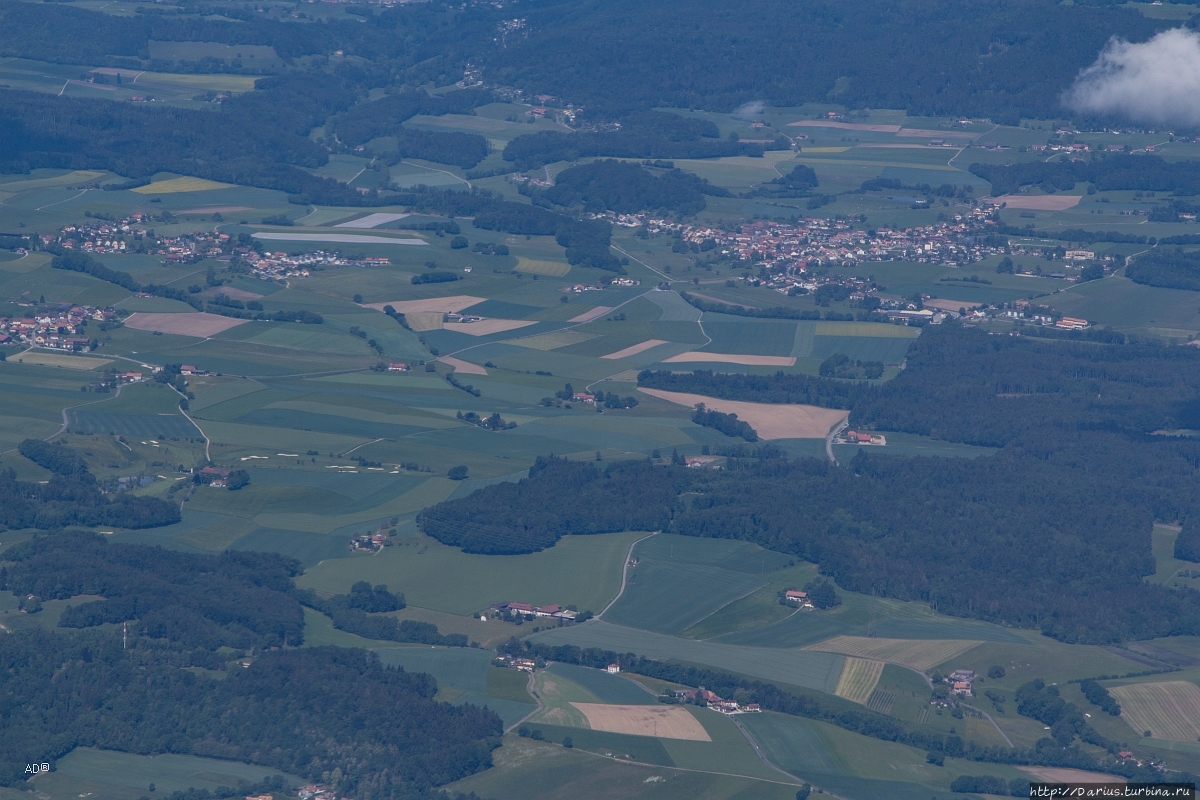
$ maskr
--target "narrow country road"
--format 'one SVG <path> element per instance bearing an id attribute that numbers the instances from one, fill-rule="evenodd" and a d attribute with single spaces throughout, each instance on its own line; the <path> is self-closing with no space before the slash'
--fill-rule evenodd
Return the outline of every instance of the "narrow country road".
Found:
<path id="1" fill-rule="evenodd" d="M 619 600 L 626 588 L 628 567 L 634 547 L 639 543 L 660 533 L 657 531 L 637 540 L 630 545 L 623 564 L 622 573 L 622 581 L 620 589 L 618 593 L 613 599 L 595 618 L 599 619 Z"/>

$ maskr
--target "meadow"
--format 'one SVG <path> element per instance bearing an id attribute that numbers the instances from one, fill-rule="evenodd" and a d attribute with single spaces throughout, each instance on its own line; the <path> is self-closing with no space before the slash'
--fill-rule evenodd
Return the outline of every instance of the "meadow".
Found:
<path id="1" fill-rule="evenodd" d="M 505 244 L 510 255 L 490 256 L 451 247 L 452 237 L 404 228 L 437 219 L 423 214 L 364 227 L 337 227 L 370 214 L 399 215 L 406 209 L 297 206 L 282 193 L 163 173 L 138 190 L 94 191 L 90 185 L 124 178 L 99 171 L 42 170 L 0 178 L 0 230 L 48 233 L 96 214 L 173 213 L 156 231 L 268 234 L 267 249 L 289 252 L 336 246 L 346 255 L 386 256 L 388 265 L 320 269 L 284 284 L 232 274 L 223 261 L 170 266 L 148 256 L 102 256 L 101 261 L 145 281 L 185 288 L 212 266 L 228 289 L 260 296 L 266 312 L 308 310 L 323 315 L 322 326 L 255 321 L 216 331 L 179 301 L 139 297 L 86 275 L 50 269 L 48 253 L 0 254 L 0 300 L 35 297 L 135 311 L 124 327 L 94 334 L 102 346 L 90 357 L 35 351 L 0 362 L 0 467 L 43 481 L 49 474 L 13 451 L 20 439 L 52 436 L 67 418 L 64 440 L 84 453 L 97 477 L 162 476 L 137 491 L 163 496 L 185 470 L 206 462 L 249 471 L 252 484 L 235 493 L 200 486 L 184 504 L 182 522 L 162 529 L 114 533 L 113 539 L 198 551 L 269 550 L 299 558 L 307 570 L 298 583 L 328 596 L 362 579 L 404 593 L 410 606 L 395 615 L 466 635 L 485 649 L 400 648 L 336 630 L 324 615 L 309 613 L 307 643 L 374 648 L 387 663 L 434 674 L 446 702 L 488 704 L 511 725 L 536 708 L 520 673 L 490 667 L 491 648 L 514 636 L 684 661 L 842 697 L 935 731 L 1004 744 L 989 722 L 931 713 L 923 672 L 1004 666 L 1006 675 L 982 684 L 1007 694 L 1034 676 L 1061 683 L 1095 674 L 1127 674 L 1147 667 L 1118 650 L 1062 644 L 1035 634 L 937 614 L 925 605 L 843 592 L 837 609 L 799 612 L 777 598 L 817 577 L 815 566 L 742 542 L 657 535 L 636 545 L 624 592 L 599 621 L 559 628 L 555 622 L 480 622 L 472 615 L 501 600 L 570 605 L 599 613 L 617 596 L 629 546 L 645 532 L 566 538 L 541 554 L 495 557 L 465 554 L 419 534 L 413 519 L 422 508 L 497 481 L 521 479 L 536 457 L 552 453 L 590 461 L 694 455 L 735 441 L 691 422 L 691 408 L 636 391 L 636 371 L 646 368 L 813 373 L 828 355 L 883 361 L 894 376 L 920 329 L 872 323 L 757 319 L 699 311 L 681 299 L 681 290 L 758 308 L 817 309 L 811 296 L 791 297 L 741 281 L 742 265 L 722 262 L 701 270 L 665 236 L 645 239 L 618 227 L 612 241 L 640 286 L 574 293 L 568 286 L 599 285 L 607 273 L 568 263 L 554 237 L 505 235 L 456 220 L 468 242 Z M 712 743 L 590 731 L 574 703 L 646 705 L 655 699 L 624 677 L 556 664 L 534 680 L 546 708 L 538 720 L 551 744 L 507 735 L 493 769 L 455 785 L 491 797 L 791 798 L 792 780 L 761 762 L 730 719 L 692 709 Z M 887 297 L 923 293 L 951 303 L 1005 302 L 1029 297 L 1122 331 L 1178 338 L 1200 332 L 1193 293 L 1136 285 L 1119 275 L 1086 284 L 996 274 L 997 258 L 963 268 L 915 262 L 865 262 L 838 269 L 878 281 Z M 815 168 L 824 192 L 852 192 L 868 177 L 988 187 L 964 167 L 975 160 L 1017 157 L 970 148 L 892 147 L 920 143 L 920 136 L 787 124 L 817 111 L 768 109 L 763 116 L 776 130 L 805 135 L 799 150 L 675 164 L 734 192 L 747 191 L 801 163 Z M 739 717 L 773 763 L 842 798 L 944 795 L 953 776 L 985 771 L 949 760 L 944 770 L 926 765 L 923 753 L 798 719 L 766 714 Z M 928 224 L 959 206 L 924 209 L 873 194 L 840 194 L 832 204 L 809 211 L 805 199 L 711 198 L 698 219 L 717 225 L 762 216 L 864 214 L 867 226 Z M 413 118 L 412 128 L 483 133 L 496 149 L 480 169 L 505 166 L 497 151 L 521 133 L 562 128 L 550 120 L 525 121 L 525 107 L 496 103 L 466 115 Z M 191 424 L 178 410 L 179 395 L 160 385 L 129 386 L 118 397 L 79 391 L 103 368 L 189 362 L 212 374 L 189 378 Z M 1134 218 L 1114 213 L 1147 205 L 1129 193 L 1099 192 L 1062 211 L 1029 209 L 1038 228 L 1115 229 Z M 248 91 L 252 76 L 143 73 L 113 96 L 152 92 L 158 101 L 199 106 L 202 91 Z M 60 772 L 38 779 L 46 795 L 140 798 L 149 766 L 131 760 L 113 768 L 139 787 Z M 110 94 L 76 82 L 80 68 L 11 60 L 0 66 L 0 81 L 40 91 Z M 1133 720 L 1155 734 L 1137 746 L 1174 760 L 1197 757 L 1164 738 L 1182 718 L 1129 684 Z M 397 185 L 466 186 L 462 169 L 409 159 L 388 169 Z M 633 410 L 541 404 L 568 384 L 639 398 Z M 889 432 L 888 454 L 979 457 L 993 451 Z M 380 179 L 364 155 L 336 154 L 315 172 L 360 188 Z M 1171 554 L 1175 531 L 1160 527 L 1154 532 L 1157 583 L 1196 585 Z M 1044 736 L 1040 724 L 976 701 L 1019 746 Z M 793 456 L 825 457 L 823 438 L 762 430 Z M 348 540 L 394 522 L 398 533 L 377 555 L 354 554 Z M 867 123 L 928 132 L 945 123 L 874 111 Z M 276 54 L 243 46 L 203 45 L 205 56 L 270 62 Z M 1045 137 L 1029 129 L 969 127 L 1015 148 Z M 458 419 L 459 413 L 499 414 L 516 428 L 492 432 Z M 681 111 L 716 122 L 722 134 L 760 135 L 730 116 Z M 412 284 L 429 261 L 460 278 L 450 284 Z M 159 786 L 208 786 L 179 769 L 153 773 Z M 154 43 L 159 58 L 190 60 L 194 43 Z M 516 184 L 497 175 L 470 183 L 517 199 Z M 486 318 L 466 326 L 442 322 L 442 311 L 463 311 Z M 1189 643 L 1167 640 L 1152 645 L 1193 659 Z M 413 364 L 406 374 L 371 371 L 381 361 Z M 381 311 L 389 303 L 409 315 L 410 331 Z M 1182 223 L 1154 224 L 1152 236 L 1189 231 Z M 1113 719 L 1104 730 L 1128 735 L 1126 719 Z M 835 456 L 846 464 L 858 449 L 836 445 Z M 52 623 L 61 607 L 49 605 L 37 624 Z M 451 481 L 446 472 L 467 466 L 468 480 Z M 989 764 L 986 772 L 1018 778 L 1017 772 Z M 638 767 L 605 755 L 636 754 Z M 1025 225 L 1014 204 L 1004 221 Z M 262 224 L 283 213 L 294 226 Z"/>

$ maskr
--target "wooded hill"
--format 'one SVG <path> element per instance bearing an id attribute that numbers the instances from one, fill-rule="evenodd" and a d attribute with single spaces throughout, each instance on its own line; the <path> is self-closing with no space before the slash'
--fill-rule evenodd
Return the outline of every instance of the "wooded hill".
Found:
<path id="1" fill-rule="evenodd" d="M 6 550 L 0 570 L 0 589 L 62 599 L 86 593 L 104 598 L 68 608 L 56 633 L 33 627 L 0 637 L 0 687 L 0 784 L 11 786 L 25 780 L 25 764 L 58 759 L 74 748 L 85 746 L 145 754 L 184 753 L 257 763 L 321 782 L 332 782 L 340 793 L 375 800 L 432 800 L 446 796 L 431 789 L 488 767 L 503 726 L 495 713 L 469 705 L 455 707 L 433 701 L 437 683 L 429 676 L 381 666 L 374 653 L 336 648 L 293 648 L 301 641 L 303 616 L 290 579 L 299 569 L 297 563 L 274 554 L 229 552 L 216 556 L 185 554 L 142 545 L 112 544 L 96 534 L 78 532 L 41 536 Z M 393 607 L 396 599 L 389 592 L 362 588 L 334 604 Z M 203 670 L 224 670 L 228 660 L 249 659 L 250 667 L 230 670 L 223 681 L 204 676 Z M 125 648 L 122 627 L 108 624 L 130 620 Z"/>
<path id="2" fill-rule="evenodd" d="M 545 459 L 522 482 L 501 484 L 427 510 L 417 521 L 435 538 L 479 552 L 527 552 L 550 546 L 560 534 L 658 528 L 688 535 L 744 539 L 815 562 L 844 589 L 925 602 L 945 613 L 1036 629 L 1063 641 L 1100 643 L 1200 632 L 1200 591 L 1169 589 L 1143 582 L 1155 569 L 1150 536 L 1154 520 L 1183 520 L 1188 543 L 1199 520 L 1200 442 L 1150 435 L 1163 428 L 1195 427 L 1200 393 L 1200 355 L 1191 348 L 1034 341 L 945 326 L 927 331 L 911 348 L 906 371 L 882 386 L 792 375 L 762 376 L 642 373 L 641 384 L 732 399 L 774 402 L 831 399 L 826 405 L 848 407 L 855 427 L 912 433 L 1000 449 L 995 455 L 972 459 L 895 457 L 861 451 L 846 469 L 813 459 L 732 459 L 727 470 L 714 473 L 626 461 L 605 468 Z"/>

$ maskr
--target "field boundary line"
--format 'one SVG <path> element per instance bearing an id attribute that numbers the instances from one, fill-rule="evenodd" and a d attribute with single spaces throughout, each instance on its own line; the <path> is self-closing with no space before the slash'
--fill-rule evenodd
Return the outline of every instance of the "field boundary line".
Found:
<path id="1" fill-rule="evenodd" d="M 457 180 L 466 184 L 470 188 L 474 188 L 470 181 L 460 177 L 449 171 L 432 168 L 406 160 L 402 160 L 402 163 L 431 171 L 443 173 L 449 175 Z"/>
<path id="2" fill-rule="evenodd" d="M 970 706 L 965 706 L 981 714 L 987 719 L 1006 742 L 1010 748 L 1015 747 L 1009 738 L 991 716 L 991 715 L 981 709 Z"/>
<path id="3" fill-rule="evenodd" d="M 190 415 L 189 416 L 183 408 L 181 403 L 178 407 L 179 412 L 192 423 L 195 428 L 201 433 L 205 440 L 205 453 L 206 461 L 211 461 L 210 452 L 211 440 L 203 430 Z M 182 400 L 187 400 L 186 395 L 181 392 L 173 386 L 171 387 L 180 395 Z"/>
<path id="4" fill-rule="evenodd" d="M 757 742 L 750 733 L 735 716 L 729 714 L 729 718 L 743 735 L 761 761 L 767 766 L 776 771 L 794 780 L 801 785 L 806 782 L 771 762 L 761 749 Z M 832 797 L 839 797 L 828 792 L 825 793 Z"/>
<path id="5" fill-rule="evenodd" d="M 622 572 L 622 580 L 620 589 L 616 596 L 605 607 L 595 618 L 600 620 L 606 612 L 619 600 L 625 590 L 627 581 L 627 574 L 634 547 L 639 543 L 659 534 L 658 530 L 633 542 L 629 547 L 623 563 Z"/>
<path id="6" fill-rule="evenodd" d="M 349 454 L 362 447 L 379 442 L 384 440 L 384 436 L 371 441 L 365 442 L 350 449 L 343 453 L 343 456 L 349 455 Z"/>
<path id="7" fill-rule="evenodd" d="M 64 408 L 61 411 L 63 421 L 61 427 L 54 433 L 49 436 L 44 438 L 43 441 L 49 441 L 65 432 L 69 426 L 68 411 L 103 402 L 119 398 L 122 387 L 118 385 L 116 393 L 113 396 L 90 402 Z M 17 447 L 4 452 L 6 453 L 16 451 Z"/>
<path id="8" fill-rule="evenodd" d="M 748 775 L 675 766 L 668 766 L 628 760 L 614 756 L 607 756 L 586 750 L 577 750 L 581 753 L 621 764 L 649 769 L 671 770 L 716 775 L 746 779 L 779 785 L 794 786 L 804 783 L 787 772 L 783 773 L 792 778 L 794 782 L 779 781 Z M 839 796 L 825 792 L 828 796 L 840 800 Z M 773 768 L 781 772 L 778 767 L 768 764 Z"/>
<path id="9" fill-rule="evenodd" d="M 661 272 L 640 259 L 636 257 L 614 244 L 615 245 L 609 245 L 616 251 L 621 253 L 632 260 L 637 262 L 653 272 L 657 274 L 669 283 L 671 282 L 671 278 L 667 275 Z"/>
<path id="10" fill-rule="evenodd" d="M 527 693 L 535 700 L 536 704 L 535 709 L 519 719 L 505 729 L 506 733 L 514 729 L 522 723 L 538 713 L 545 707 L 539 695 L 534 690 L 534 673 L 530 672 L 527 684 Z"/>

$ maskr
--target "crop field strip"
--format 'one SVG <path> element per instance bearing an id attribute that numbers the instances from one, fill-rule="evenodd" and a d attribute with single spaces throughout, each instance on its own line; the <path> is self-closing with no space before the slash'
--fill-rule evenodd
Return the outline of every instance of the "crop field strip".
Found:
<path id="1" fill-rule="evenodd" d="M 1186 681 L 1166 681 L 1130 684 L 1108 688 L 1110 692 L 1120 703 L 1122 717 L 1139 735 L 1148 730 L 1153 737 L 1193 743 L 1200 737 L 1200 686 Z"/>
<path id="2" fill-rule="evenodd" d="M 961 655 L 983 642 L 971 640 L 942 640 L 892 639 L 846 636 L 838 636 L 831 639 L 807 646 L 804 650 L 840 653 L 844 655 L 900 664 L 921 671 L 925 671 Z"/>
<path id="3" fill-rule="evenodd" d="M 857 703 L 866 704 L 874 692 L 884 668 L 884 662 L 850 657 L 846 660 L 834 694 Z"/>
<path id="4" fill-rule="evenodd" d="M 887 691 L 876 689 L 870 695 L 865 704 L 867 708 L 885 714 L 889 714 L 896 700 L 895 695 Z"/>

